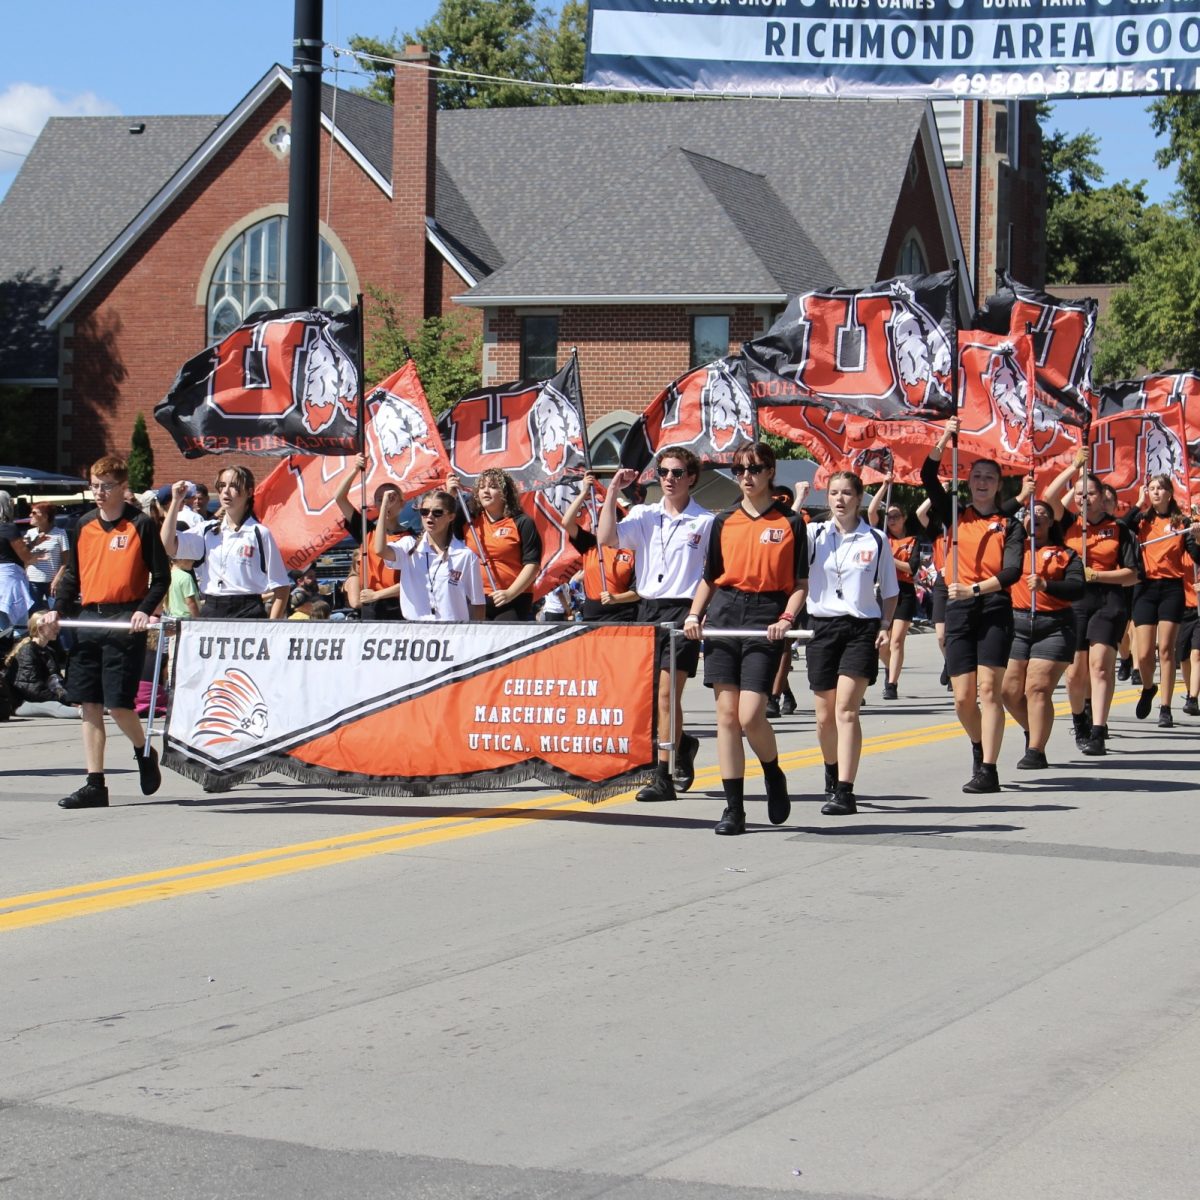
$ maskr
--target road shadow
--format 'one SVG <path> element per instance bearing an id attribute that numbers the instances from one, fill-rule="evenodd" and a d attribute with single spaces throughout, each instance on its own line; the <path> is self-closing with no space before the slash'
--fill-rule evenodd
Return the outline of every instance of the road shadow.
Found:
<path id="1" fill-rule="evenodd" d="M 998 804 L 979 805 L 965 804 L 959 805 L 948 801 L 944 806 L 926 805 L 899 805 L 885 804 L 874 800 L 866 801 L 857 797 L 857 803 L 860 810 L 866 809 L 886 813 L 906 813 L 922 815 L 1021 812 L 1060 812 L 1075 811 L 1078 806 L 1061 804 Z"/>

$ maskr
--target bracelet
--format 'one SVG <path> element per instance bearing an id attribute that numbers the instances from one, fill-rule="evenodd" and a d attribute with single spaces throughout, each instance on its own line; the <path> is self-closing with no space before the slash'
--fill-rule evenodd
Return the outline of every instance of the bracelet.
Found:
<path id="1" fill-rule="evenodd" d="M 786 621 L 790 624 L 794 624 L 796 619 L 796 615 L 786 610 L 780 614 L 778 620 L 782 621 Z"/>
<path id="2" fill-rule="evenodd" d="M 690 622 L 694 622 L 699 623 L 700 617 L 695 614 L 689 613 L 684 620 L 685 625 Z"/>

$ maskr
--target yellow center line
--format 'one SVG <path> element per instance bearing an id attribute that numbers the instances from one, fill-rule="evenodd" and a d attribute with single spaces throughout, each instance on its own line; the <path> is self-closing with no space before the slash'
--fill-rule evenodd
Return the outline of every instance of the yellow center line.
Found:
<path id="1" fill-rule="evenodd" d="M 582 813 L 626 803 L 634 796 L 630 790 L 592 806 L 564 794 L 492 808 L 475 808 L 446 816 L 310 841 L 89 883 L 0 898 L 0 933 L 57 921 L 356 861 L 377 855 L 405 851 L 526 825 L 533 812 L 553 817 L 574 812 Z M 957 721 L 876 735 L 864 740 L 863 756 L 941 742 L 963 736 Z M 818 747 L 781 754 L 780 765 L 788 768 L 820 764 L 823 758 Z M 719 780 L 719 768 L 711 767 L 697 773 L 697 779 L 705 782 Z M 1139 693 L 1130 690 L 1114 697 L 1114 704 L 1131 701 Z M 1055 711 L 1060 715 L 1070 710 L 1068 705 L 1059 702 Z M 750 768 L 747 776 L 762 774 L 759 768 Z"/>

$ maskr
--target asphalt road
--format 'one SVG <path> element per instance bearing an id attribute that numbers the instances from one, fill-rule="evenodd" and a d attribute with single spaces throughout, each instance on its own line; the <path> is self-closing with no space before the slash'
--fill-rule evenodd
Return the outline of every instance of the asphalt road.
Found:
<path id="1" fill-rule="evenodd" d="M 591 808 L 541 788 L 428 802 L 335 794 L 270 779 L 210 798 L 169 772 L 159 796 L 142 798 L 126 744 L 111 742 L 113 809 L 67 813 L 53 803 L 79 782 L 81 756 L 75 724 L 40 720 L 0 724 L 0 965 L 0 1197 L 47 1198 L 339 1197 L 738 1200 L 783 1194 L 804 1198 L 970 1200 L 1192 1200 L 1200 1190 L 1196 1130 L 1200 1107 L 1200 806 L 1196 790 L 1200 721 L 1178 715 L 1172 732 L 1134 721 L 1131 689 L 1119 692 L 1108 759 L 1082 759 L 1060 720 L 1046 773 L 1015 772 L 1021 738 L 1011 734 L 1001 759 L 1002 794 L 963 796 L 970 752 L 936 677 L 936 646 L 928 635 L 913 639 L 899 702 L 869 699 L 858 817 L 819 816 L 821 772 L 808 707 L 776 724 L 796 803 L 787 827 L 766 825 L 760 778 L 749 782 L 751 832 L 739 839 L 713 837 L 720 802 L 708 692 L 693 686 L 685 698 L 704 738 L 696 787 L 675 805 L 638 805 L 627 795 Z"/>

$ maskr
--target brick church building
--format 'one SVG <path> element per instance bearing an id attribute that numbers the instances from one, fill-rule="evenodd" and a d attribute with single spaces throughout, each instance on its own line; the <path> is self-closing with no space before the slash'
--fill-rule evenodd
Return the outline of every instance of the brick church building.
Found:
<path id="1" fill-rule="evenodd" d="M 546 376 L 577 348 L 594 459 L 611 463 L 626 426 L 668 381 L 765 330 L 790 293 L 828 285 L 860 286 L 893 274 L 961 267 L 964 320 L 1005 265 L 1025 282 L 1040 284 L 1044 274 L 1044 193 L 1038 128 L 1030 105 L 983 102 L 699 101 L 438 112 L 427 56 L 414 48 L 396 75 L 394 107 L 326 86 L 322 129 L 320 303 L 340 310 L 374 287 L 389 294 L 410 330 L 428 315 L 451 316 L 481 341 L 483 382 Z M 149 422 L 159 482 L 194 473 L 150 416 L 183 362 L 253 312 L 283 306 L 291 94 L 289 74 L 277 65 L 265 74 L 231 113 L 213 117 L 71 117 L 49 121 L 0 207 L 0 387 L 19 388 L 39 412 L 38 466 L 78 472 L 102 452 L 126 453 L 137 413 Z"/>

